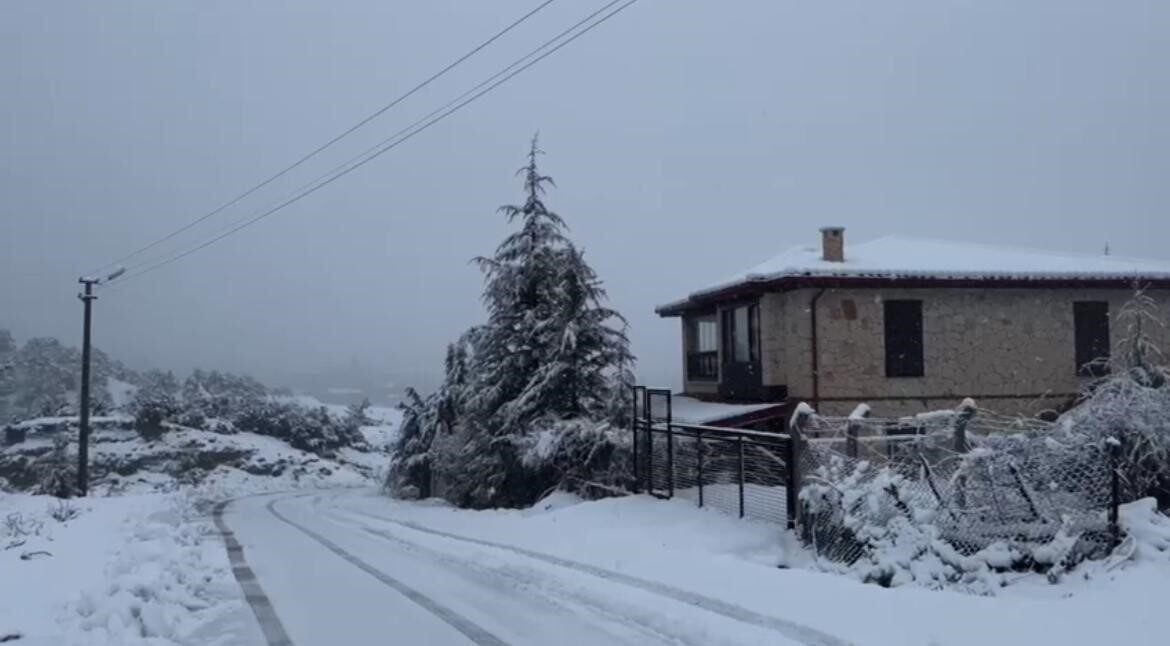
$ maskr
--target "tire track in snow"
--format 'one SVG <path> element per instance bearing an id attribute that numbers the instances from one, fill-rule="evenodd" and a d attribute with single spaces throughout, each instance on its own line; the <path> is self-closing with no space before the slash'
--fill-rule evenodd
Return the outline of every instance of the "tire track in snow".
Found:
<path id="1" fill-rule="evenodd" d="M 507 544 L 460 535 L 405 521 L 357 510 L 350 510 L 353 513 L 373 519 L 391 523 L 422 533 L 438 536 L 461 542 L 503 550 L 544 562 L 566 568 L 670 598 L 737 621 L 773 630 L 790 639 L 809 646 L 850 646 L 850 642 L 805 625 L 752 611 L 715 598 L 660 583 L 551 555 Z"/>
<path id="2" fill-rule="evenodd" d="M 646 644 L 645 638 L 652 638 L 655 643 L 664 643 L 679 646 L 712 646 L 721 643 L 710 636 L 696 641 L 693 635 L 679 629 L 677 622 L 667 617 L 650 613 L 631 613 L 632 608 L 609 602 L 599 596 L 573 590 L 561 583 L 542 576 L 531 567 L 494 567 L 410 541 L 384 530 L 372 528 L 360 521 L 344 520 L 327 511 L 340 524 L 356 528 L 389 542 L 405 550 L 419 554 L 461 574 L 474 576 L 487 587 L 500 587 L 501 583 L 508 582 L 517 588 L 546 594 L 545 602 L 565 611 L 584 610 L 624 629 L 639 632 L 643 638 L 631 643 Z"/>
<path id="3" fill-rule="evenodd" d="M 472 621 L 351 554 L 327 538 L 280 513 L 274 506 L 279 500 L 272 500 L 266 504 L 266 508 L 279 520 L 300 531 L 314 540 L 330 551 L 397 592 L 454 628 L 478 646 L 508 646 L 508 644 Z"/>
<path id="4" fill-rule="evenodd" d="M 244 557 L 242 545 L 235 539 L 234 532 L 228 527 L 223 519 L 223 513 L 232 500 L 217 503 L 213 509 L 213 520 L 223 539 L 233 574 L 257 620 L 268 646 L 294 646 L 271 602 L 257 580 L 254 572 L 247 563 Z"/>

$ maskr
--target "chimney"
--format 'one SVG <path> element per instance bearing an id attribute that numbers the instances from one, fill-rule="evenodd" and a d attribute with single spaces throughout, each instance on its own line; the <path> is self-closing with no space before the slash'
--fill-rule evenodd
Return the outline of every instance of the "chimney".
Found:
<path id="1" fill-rule="evenodd" d="M 822 260 L 830 262 L 844 262 L 844 227 L 824 227 L 820 229 L 822 236 L 822 250 L 823 248 Z"/>

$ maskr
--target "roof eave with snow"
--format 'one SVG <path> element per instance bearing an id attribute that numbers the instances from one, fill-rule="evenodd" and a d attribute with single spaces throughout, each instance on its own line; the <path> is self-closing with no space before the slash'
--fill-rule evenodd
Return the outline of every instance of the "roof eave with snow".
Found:
<path id="1" fill-rule="evenodd" d="M 842 272 L 807 271 L 770 276 L 750 276 L 742 280 L 699 290 L 682 299 L 660 305 L 654 309 L 661 317 L 674 317 L 729 301 L 758 295 L 763 293 L 807 288 L 1013 288 L 1082 289 L 1130 289 L 1136 284 L 1155 289 L 1170 289 L 1170 273 L 1130 274 L 1089 274 L 1072 272 L 1030 273 L 1024 274 L 979 272 L 939 274 L 915 272 L 870 272 L 858 274 Z"/>
<path id="2" fill-rule="evenodd" d="M 1170 287 L 1170 260 L 1146 260 L 1107 255 L 1064 253 L 1042 250 L 897 236 L 888 236 L 844 247 L 843 260 L 825 260 L 822 250 L 815 247 L 795 247 L 726 280 L 690 294 L 687 298 L 660 306 L 656 310 L 661 316 L 673 316 L 733 299 L 755 296 L 764 292 L 811 287 L 992 287 L 1097 288 L 1128 287 L 1136 282 L 1159 288 Z"/>

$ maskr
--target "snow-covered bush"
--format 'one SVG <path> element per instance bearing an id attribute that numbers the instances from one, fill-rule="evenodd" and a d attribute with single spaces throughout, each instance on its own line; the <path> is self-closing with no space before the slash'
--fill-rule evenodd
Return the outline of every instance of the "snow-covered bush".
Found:
<path id="1" fill-rule="evenodd" d="M 364 398 L 361 402 L 353 404 L 347 407 L 346 416 L 346 422 L 351 425 L 358 427 L 370 424 L 370 420 L 366 413 L 371 405 L 369 398 Z"/>
<path id="2" fill-rule="evenodd" d="M 842 568 L 865 581 L 891 587 L 911 582 L 932 587 L 960 587 L 984 593 L 998 585 L 1002 573 L 1013 571 L 1042 571 L 1054 578 L 1086 559 L 1104 556 L 1112 546 L 1105 518 L 1109 504 L 1108 467 L 1098 451 L 1096 462 L 1082 463 L 1079 454 L 1043 437 L 980 438 L 976 449 L 935 466 L 923 458 L 877 463 L 854 460 L 825 449 L 810 450 L 815 465 L 801 489 L 803 540 L 833 568 Z"/>
<path id="3" fill-rule="evenodd" d="M 184 382 L 181 392 L 184 410 L 189 411 L 196 411 L 207 418 L 226 418 L 257 405 L 264 401 L 268 394 L 265 386 L 251 377 L 234 375 L 229 373 L 196 369 Z"/>
<path id="4" fill-rule="evenodd" d="M 402 498 L 410 499 L 431 497 L 433 480 L 432 471 L 433 454 L 432 445 L 438 432 L 438 394 L 424 400 L 413 388 L 407 388 L 402 406 L 403 416 L 398 434 L 391 448 L 391 460 L 384 484 L 387 493 Z"/>
<path id="5" fill-rule="evenodd" d="M 54 438 L 52 450 L 44 456 L 37 460 L 34 469 L 40 476 L 39 484 L 34 488 L 33 493 L 40 493 L 62 498 L 70 498 L 77 494 L 77 466 L 76 457 L 69 453 L 69 442 L 64 436 L 58 436 Z"/>
<path id="6" fill-rule="evenodd" d="M 63 523 L 73 519 L 79 516 L 81 512 L 74 504 L 65 499 L 60 499 L 51 505 L 48 514 L 53 520 Z"/>
<path id="7" fill-rule="evenodd" d="M 273 401 L 261 401 L 240 411 L 232 420 L 235 428 L 241 431 L 274 437 L 286 442 L 294 448 L 312 452 L 323 457 L 335 457 L 337 450 L 344 447 L 365 448 L 366 442 L 358 427 L 333 419 L 325 408 L 305 408 L 292 404 Z"/>
<path id="8" fill-rule="evenodd" d="M 599 422 L 589 419 L 571 419 L 567 420 L 551 420 L 536 424 L 534 432 L 520 438 L 519 443 L 521 465 L 527 470 L 543 479 L 538 488 L 547 485 L 546 489 L 557 488 L 575 493 L 587 498 L 598 498 L 627 493 L 633 487 L 632 439 L 629 432 L 605 422 Z"/>
<path id="9" fill-rule="evenodd" d="M 1109 375 L 1093 384 L 1079 403 L 1059 420 L 1057 436 L 1062 442 L 1089 447 L 1111 445 L 1118 447 L 1124 502 L 1155 496 L 1163 509 L 1170 508 L 1170 373 L 1163 354 L 1155 341 L 1154 329 L 1166 326 L 1158 317 L 1156 303 L 1141 290 L 1123 308 L 1116 319 L 1125 332 L 1122 340 L 1114 350 L 1109 366 Z"/>

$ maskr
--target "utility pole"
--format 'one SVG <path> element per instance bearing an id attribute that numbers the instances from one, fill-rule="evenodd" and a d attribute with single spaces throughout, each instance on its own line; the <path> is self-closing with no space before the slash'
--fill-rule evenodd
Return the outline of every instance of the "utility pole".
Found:
<path id="1" fill-rule="evenodd" d="M 78 457 L 78 480 L 77 487 L 80 496 L 88 496 L 88 454 L 90 430 L 90 370 L 92 302 L 98 298 L 93 292 L 94 286 L 116 279 L 125 272 L 125 268 L 120 268 L 104 279 L 81 276 L 79 281 L 84 287 L 84 292 L 77 296 L 84 304 L 82 358 L 79 413 L 80 419 Z"/>
<path id="2" fill-rule="evenodd" d="M 84 285 L 84 294 L 78 294 L 84 305 L 84 315 L 80 396 L 80 421 L 78 459 L 78 480 L 77 487 L 80 496 L 86 496 L 88 488 L 88 449 L 90 429 L 89 424 L 90 400 L 90 369 L 92 302 L 98 297 L 93 294 L 93 287 L 100 283 L 99 279 L 82 277 L 78 281 Z"/>

